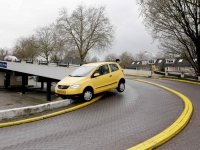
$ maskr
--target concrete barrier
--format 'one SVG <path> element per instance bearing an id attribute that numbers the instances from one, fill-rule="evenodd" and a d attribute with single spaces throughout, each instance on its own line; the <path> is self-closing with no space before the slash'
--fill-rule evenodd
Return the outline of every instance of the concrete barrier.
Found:
<path id="1" fill-rule="evenodd" d="M 74 101 L 73 100 L 67 99 L 66 100 L 62 100 L 54 102 L 32 106 L 16 108 L 12 109 L 4 110 L 0 110 L 0 120 L 14 118 L 20 116 L 25 116 L 34 114 L 48 110 L 49 110 L 53 109 L 58 108 L 69 105 L 70 104 Z"/>

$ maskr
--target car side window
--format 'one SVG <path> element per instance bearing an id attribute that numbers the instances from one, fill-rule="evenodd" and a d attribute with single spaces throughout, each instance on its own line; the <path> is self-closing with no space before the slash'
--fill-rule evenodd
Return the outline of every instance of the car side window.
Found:
<path id="1" fill-rule="evenodd" d="M 119 70 L 119 67 L 115 64 L 109 64 L 110 68 L 111 68 L 111 72 L 113 72 Z"/>
<path id="2" fill-rule="evenodd" d="M 102 71 L 103 76 L 104 74 L 108 74 L 109 72 L 109 70 L 108 65 L 103 65 L 102 67 L 101 65 Z"/>
<path id="3" fill-rule="evenodd" d="M 95 73 L 99 73 L 100 75 L 104 75 L 109 73 L 109 70 L 108 65 L 102 65 L 104 66 L 100 66 L 95 72 Z"/>

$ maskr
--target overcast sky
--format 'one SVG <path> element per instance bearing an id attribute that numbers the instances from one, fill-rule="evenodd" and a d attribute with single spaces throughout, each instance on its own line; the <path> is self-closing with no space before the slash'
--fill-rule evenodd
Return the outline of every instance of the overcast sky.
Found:
<path id="1" fill-rule="evenodd" d="M 100 57 L 100 59 L 104 58 L 108 53 L 114 53 L 118 55 L 126 51 L 130 52 L 134 55 L 140 53 L 140 51 L 148 51 L 154 55 L 160 51 L 157 47 L 157 43 L 152 43 L 153 41 L 150 35 L 146 30 L 142 23 L 142 19 L 139 15 L 138 4 L 137 6 L 135 0 L 73 0 L 0 0 L 0 48 L 12 48 L 15 44 L 16 40 L 21 37 L 27 37 L 35 33 L 34 30 L 39 27 L 43 27 L 52 23 L 56 21 L 59 12 L 62 7 L 66 7 L 69 11 L 73 11 L 79 4 L 83 3 L 87 5 L 105 6 L 107 15 L 111 22 L 116 28 L 116 34 L 115 41 L 112 48 L 108 51 L 103 53 Z"/>

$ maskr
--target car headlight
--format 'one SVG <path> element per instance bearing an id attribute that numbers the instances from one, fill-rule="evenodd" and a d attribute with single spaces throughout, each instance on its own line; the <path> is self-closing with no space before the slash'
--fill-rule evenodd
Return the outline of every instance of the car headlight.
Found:
<path id="1" fill-rule="evenodd" d="M 70 85 L 70 89 L 77 89 L 81 87 L 81 85 L 80 84 L 76 84 L 71 86 Z"/>

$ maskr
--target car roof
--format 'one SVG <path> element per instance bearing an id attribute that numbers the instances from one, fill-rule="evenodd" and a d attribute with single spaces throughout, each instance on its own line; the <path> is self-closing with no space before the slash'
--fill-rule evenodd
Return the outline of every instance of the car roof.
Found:
<path id="1" fill-rule="evenodd" d="M 113 63 L 118 64 L 115 62 L 94 62 L 96 63 L 92 63 L 84 64 L 84 66 L 99 66 L 100 65 Z"/>

